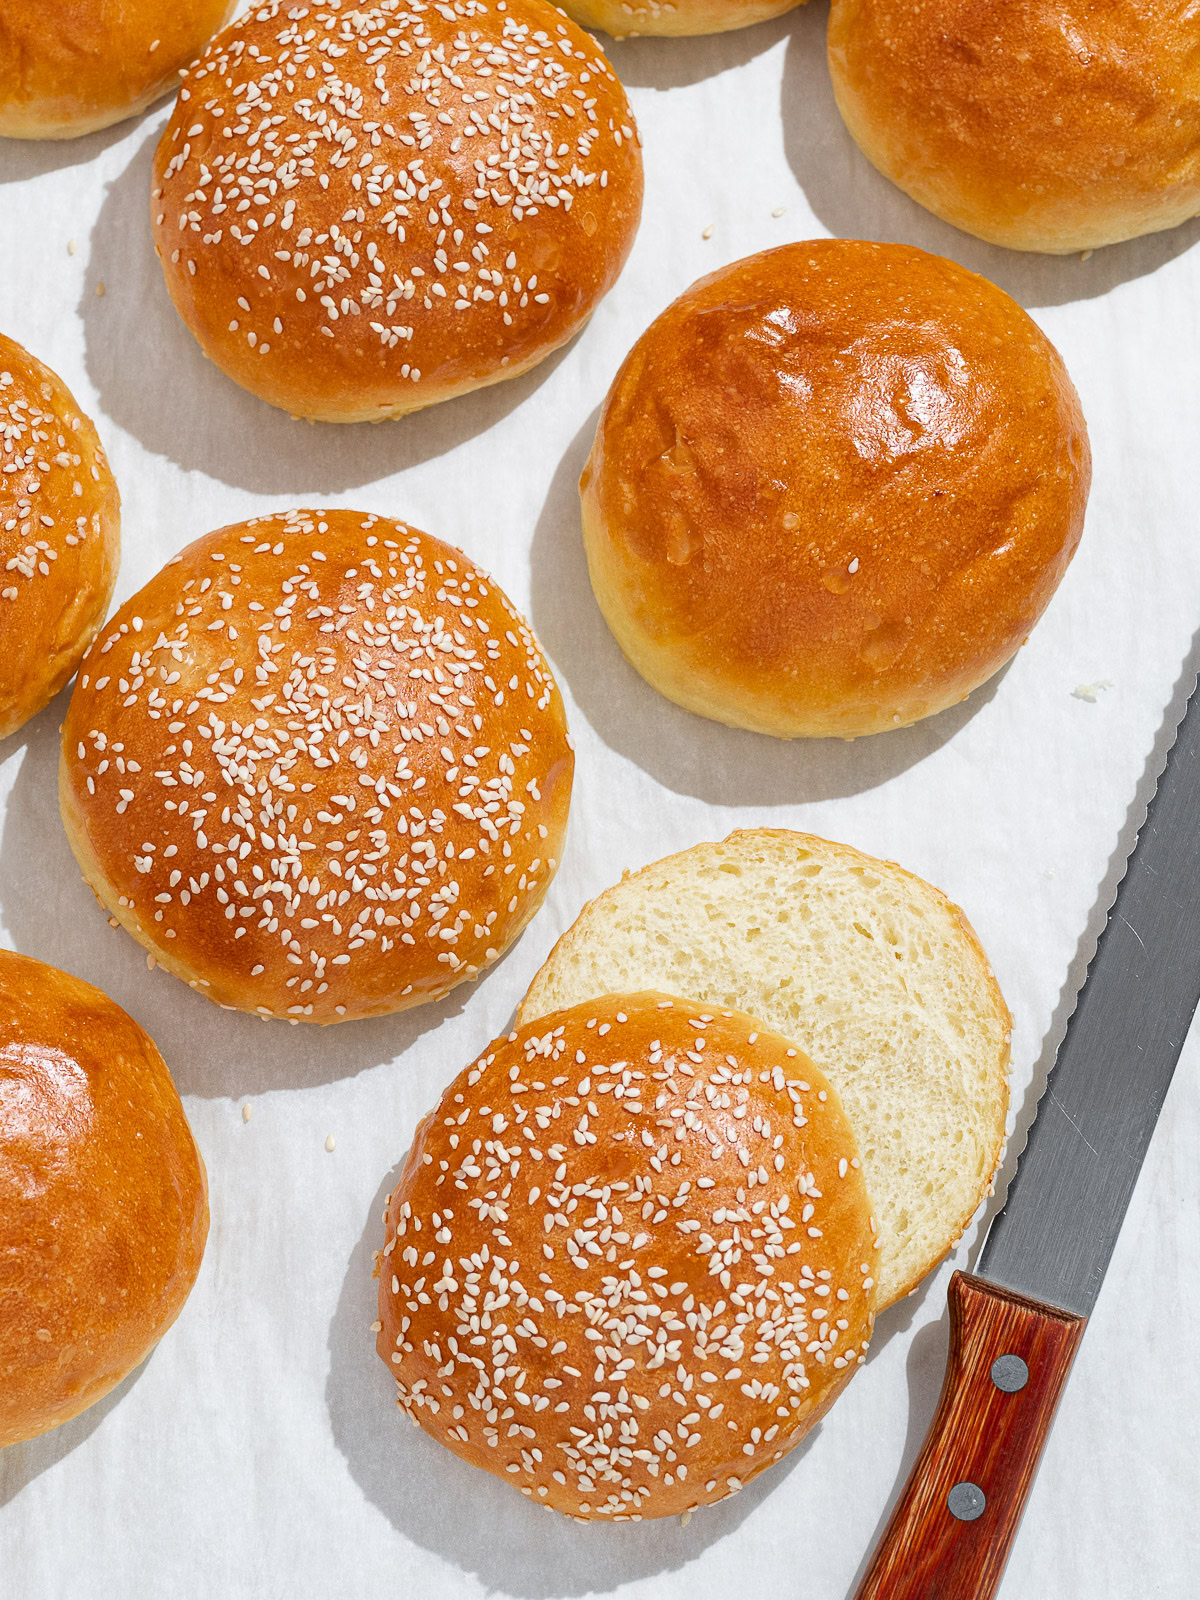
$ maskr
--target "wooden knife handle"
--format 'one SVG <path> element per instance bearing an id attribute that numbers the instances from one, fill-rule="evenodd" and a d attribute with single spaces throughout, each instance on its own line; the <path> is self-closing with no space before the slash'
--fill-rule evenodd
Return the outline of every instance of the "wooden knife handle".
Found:
<path id="1" fill-rule="evenodd" d="M 855 1600 L 991 1600 L 998 1586 L 1067 1376 L 1086 1325 L 1085 1318 L 1013 1294 L 975 1277 L 956 1271 L 949 1286 L 951 1337 L 945 1381 L 931 1427 Z"/>

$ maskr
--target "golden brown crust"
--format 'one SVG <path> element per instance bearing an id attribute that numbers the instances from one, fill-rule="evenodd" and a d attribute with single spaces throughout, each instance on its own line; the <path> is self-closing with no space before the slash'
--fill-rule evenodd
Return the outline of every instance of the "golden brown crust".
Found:
<path id="1" fill-rule="evenodd" d="M 526 370 L 576 333 L 615 279 L 632 242 L 641 207 L 642 169 L 635 125 L 623 91 L 594 40 L 542 0 L 457 0 L 452 8 L 413 0 L 315 0 L 301 9 L 273 0 L 222 34 L 188 78 L 155 159 L 155 242 L 176 307 L 209 356 L 238 384 L 294 414 L 336 422 L 394 417 Z M 255 119 L 259 102 L 271 106 L 270 127 Z"/>
<path id="2" fill-rule="evenodd" d="M 193 60 L 234 9 L 235 0 L 21 0 L 0 7 L 0 136 L 33 139 L 67 138 L 83 135 L 132 116 L 178 85 L 180 69 Z"/>
<path id="3" fill-rule="evenodd" d="M 116 614 L 84 662 L 64 725 L 60 793 L 64 823 L 85 875 L 104 905 L 170 970 L 223 1006 L 318 1023 L 384 1014 L 440 997 L 496 960 L 538 908 L 561 855 L 574 765 L 561 697 L 529 628 L 499 588 L 454 548 L 387 518 L 338 510 L 291 512 L 219 529 L 186 548 Z"/>
<path id="4" fill-rule="evenodd" d="M 611 926 L 600 932 L 606 913 L 617 901 L 665 904 L 687 916 L 714 918 L 713 900 L 702 895 L 703 878 L 741 872 L 766 846 L 802 863 L 811 858 L 844 866 L 870 883 L 879 873 L 897 885 L 907 885 L 916 904 L 932 901 L 954 928 L 958 950 L 940 949 L 946 966 L 974 967 L 970 1009 L 973 1025 L 972 1056 L 978 1055 L 981 1039 L 991 1039 L 990 1059 L 978 1089 L 973 1134 L 986 1140 L 983 1150 L 971 1154 L 979 1173 L 978 1183 L 953 1211 L 947 1186 L 938 1186 L 938 1225 L 915 1252 L 911 1234 L 892 1236 L 880 1200 L 890 1180 L 873 1163 L 874 1130 L 864 1104 L 861 1123 L 855 1116 L 853 1080 L 840 1077 L 846 1066 L 833 1050 L 820 1060 L 839 1090 L 865 1157 L 863 1170 L 869 1187 L 881 1178 L 872 1195 L 878 1226 L 877 1310 L 881 1312 L 909 1294 L 958 1242 L 989 1190 L 999 1165 L 1006 1134 L 1012 1017 L 986 953 L 965 911 L 938 888 L 890 860 L 873 857 L 847 845 L 786 828 L 737 829 L 721 842 L 703 842 L 622 875 L 620 881 L 585 903 L 534 976 L 515 1016 L 522 1029 L 574 999 L 581 969 L 596 986 L 626 983 L 613 969 L 626 967 L 636 946 L 629 940 L 617 961 L 605 959 L 602 947 L 616 937 Z M 881 1085 L 887 1123 L 908 1130 L 900 1164 L 905 1173 L 929 1172 L 931 1153 L 918 1142 L 920 1106 L 897 1105 L 897 1088 L 885 1081 Z M 714 993 L 698 982 L 689 987 L 710 1007 L 734 999 L 770 1015 L 754 980 L 730 961 L 721 968 L 721 989 Z M 964 1036 L 960 1034 L 954 1083 L 936 1089 L 938 1099 L 962 1095 Z M 651 925 L 654 954 L 672 965 L 673 945 L 665 929 Z M 773 911 L 786 911 L 789 921 L 807 926 L 794 899 L 777 890 Z M 638 981 L 652 984 L 663 976 L 653 962 L 637 966 Z M 960 1172 L 967 1149 L 957 1129 L 955 1153 Z M 886 991 L 872 996 L 873 1007 L 887 1004 Z M 897 1037 L 905 1036 L 906 1022 L 896 1015 Z M 698 936 L 693 947 L 703 950 L 705 938 Z M 849 1016 L 842 1030 L 852 1031 Z"/>
<path id="5" fill-rule="evenodd" d="M 553 1508 L 586 1519 L 626 1520 L 670 1515 L 725 1498 L 792 1447 L 823 1414 L 864 1357 L 875 1307 L 869 1206 L 852 1131 L 822 1074 L 794 1047 L 740 1012 L 710 1012 L 690 1001 L 654 993 L 605 997 L 552 1014 L 497 1041 L 452 1083 L 420 1129 L 388 1208 L 380 1271 L 378 1351 L 397 1379 L 399 1405 L 458 1455 Z"/>
<path id="6" fill-rule="evenodd" d="M 60 378 L 16 343 L 0 335 L 0 702 L 0 739 L 8 735 L 49 702 L 75 672 L 107 611 L 115 581 L 119 557 L 120 498 L 96 431 Z"/>
<path id="7" fill-rule="evenodd" d="M 1023 642 L 1056 588 L 1079 540 L 1090 477 L 1090 452 L 1079 402 L 1059 355 L 1029 317 L 1000 289 L 952 262 L 903 246 L 828 239 L 785 246 L 734 263 L 702 280 L 672 304 L 637 342 L 610 388 L 581 484 L 584 537 L 596 599 L 627 657 L 650 682 L 682 706 L 718 720 L 783 737 L 865 734 L 913 722 L 960 700 L 999 668 Z"/>
<path id="8" fill-rule="evenodd" d="M 208 1228 L 206 1173 L 169 1072 L 151 1040 L 134 1021 L 96 988 L 39 962 L 0 951 L 0 1447 L 43 1433 L 90 1406 L 138 1365 L 179 1314 L 198 1272 Z"/>
<path id="9" fill-rule="evenodd" d="M 802 0 L 568 0 L 561 8 L 586 28 L 603 30 L 617 38 L 644 36 L 697 36 L 739 29 L 782 14 L 806 2 Z"/>
<path id="10" fill-rule="evenodd" d="M 978 237 L 1013 248 L 1059 253 L 1088 249 L 1179 224 L 1200 212 L 1200 37 L 1193 8 L 1174 0 L 928 0 L 833 0 L 828 33 L 829 59 L 837 102 L 853 138 L 874 165 L 927 209 Z"/>

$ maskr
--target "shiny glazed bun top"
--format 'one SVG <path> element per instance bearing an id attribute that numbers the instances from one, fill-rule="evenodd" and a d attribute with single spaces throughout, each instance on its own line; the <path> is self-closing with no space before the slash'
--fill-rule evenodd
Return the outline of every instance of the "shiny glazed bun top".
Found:
<path id="1" fill-rule="evenodd" d="M 561 698 L 529 628 L 496 585 L 449 545 L 390 520 L 349 511 L 299 511 L 234 525 L 189 545 L 120 610 L 98 639 L 80 674 L 64 728 L 60 790 L 64 822 L 86 877 L 102 902 L 167 968 L 222 1005 L 318 1023 L 388 1013 L 439 997 L 495 960 L 539 906 L 562 850 L 573 766 Z"/>
<path id="2" fill-rule="evenodd" d="M 119 560 L 119 494 L 97 432 L 61 379 L 17 343 L 0 334 L 0 738 L 7 736 L 50 701 L 76 670 L 109 606 Z"/>
<path id="3" fill-rule="evenodd" d="M 624 93 L 594 40 L 543 0 L 465 0 L 435 5 L 419 0 L 276 2 L 260 6 L 219 37 L 188 79 L 155 160 L 155 240 L 175 305 L 210 357 L 242 386 L 297 415 L 336 421 L 374 420 L 402 414 L 527 369 L 574 334 L 614 280 L 631 244 L 641 206 L 642 170 L 635 126 Z"/>
<path id="4" fill-rule="evenodd" d="M 581 484 L 589 567 L 599 603 L 625 653 L 651 683 L 684 706 L 721 721 L 781 736 L 855 736 L 905 724 L 958 701 L 1001 666 L 1028 635 L 1061 578 L 1080 536 L 1090 474 L 1087 434 L 1074 389 L 1056 351 L 1030 318 L 1000 289 L 948 260 L 900 245 L 825 239 L 788 245 L 734 263 L 699 281 L 664 312 L 635 345 L 610 388 Z"/>
<path id="5" fill-rule="evenodd" d="M 179 1314 L 199 1268 L 209 1226 L 205 1171 L 169 1073 L 152 1041 L 129 1016 L 96 988 L 40 962 L 0 950 L 0 1447 L 40 1434 L 92 1405 L 139 1363 Z"/>
<path id="6" fill-rule="evenodd" d="M 379 1263 L 379 1353 L 397 1380 L 399 1404 L 420 1426 L 470 1463 L 488 1469 L 535 1501 L 584 1519 L 633 1520 L 671 1515 L 726 1498 L 791 1448 L 826 1410 L 863 1359 L 874 1316 L 873 1229 L 853 1133 L 823 1075 L 796 1048 L 746 1015 L 659 994 L 611 995 L 547 1015 L 494 1042 L 453 1082 L 419 1130 L 386 1214 L 387 1237 Z"/>
<path id="7" fill-rule="evenodd" d="M 0 136 L 34 139 L 66 138 L 86 134 L 131 116 L 179 84 L 179 70 L 192 61 L 235 8 L 235 0 L 6 0 L 0 8 Z"/>
<path id="8" fill-rule="evenodd" d="M 1200 24 L 1194 6 L 1175 0 L 924 0 L 833 0 L 828 37 L 830 66 L 839 107 L 856 142 L 879 169 L 925 207 L 971 234 L 1013 248 L 1059 253 L 1088 249 L 1176 225 L 1200 212 Z"/>

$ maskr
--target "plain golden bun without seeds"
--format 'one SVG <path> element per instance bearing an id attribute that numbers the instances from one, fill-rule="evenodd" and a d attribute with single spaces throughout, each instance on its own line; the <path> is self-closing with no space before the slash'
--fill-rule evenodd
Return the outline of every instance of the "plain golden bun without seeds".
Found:
<path id="1" fill-rule="evenodd" d="M 15 342 L 0 337 L 0 739 L 13 732 L 54 697 L 76 670 L 108 609 L 119 562 L 120 497 L 95 429 L 59 377 Z"/>
<path id="2" fill-rule="evenodd" d="M 1162 0 L 921 0 L 833 0 L 828 31 L 829 62 L 838 106 L 855 141 L 875 166 L 920 204 L 968 233 L 1010 248 L 1055 253 L 1086 250 L 1177 225 L 1200 213 L 1200 52 L 1194 8 Z"/>
<path id="3" fill-rule="evenodd" d="M 879 1240 L 876 1271 L 880 1310 L 909 1292 L 958 1240 L 992 1183 L 1005 1136 L 1011 1018 L 983 949 L 963 912 L 934 887 L 897 866 L 814 836 L 774 828 L 736 832 L 723 842 L 700 844 L 628 875 L 585 907 L 533 981 L 517 1016 L 522 1026 L 594 994 L 649 986 L 692 996 L 701 1004 L 745 1010 L 810 1054 L 839 1095 L 859 1147 Z"/>
<path id="4" fill-rule="evenodd" d="M 788 245 L 733 263 L 701 280 L 667 308 L 634 346 L 609 391 L 581 482 L 583 529 L 592 584 L 601 610 L 627 658 L 652 685 L 685 708 L 722 722 L 778 736 L 858 736 L 905 725 L 960 701 L 1010 659 L 1046 607 L 1081 537 L 1091 457 L 1078 399 L 1057 351 L 1019 306 L 994 285 L 945 259 L 900 245 L 826 239 Z"/>
<path id="5" fill-rule="evenodd" d="M 785 13 L 806 0 L 569 0 L 562 8 L 585 27 L 604 30 L 616 38 L 635 36 L 690 36 L 717 33 L 745 27 Z"/>
<path id="6" fill-rule="evenodd" d="M 0 136 L 28 139 L 60 139 L 84 135 L 134 115 L 179 85 L 179 71 L 195 58 L 235 8 L 235 0 L 8 0 L 0 9 Z"/>
<path id="7" fill-rule="evenodd" d="M 234 525 L 195 541 L 122 607 L 97 640 L 78 678 L 63 731 L 59 801 L 71 846 L 100 902 L 169 970 L 224 1007 L 320 1023 L 395 1012 L 443 995 L 496 960 L 536 912 L 557 865 L 566 825 L 574 763 L 561 698 L 533 635 L 500 589 L 453 547 L 389 519 L 341 510 L 292 512 Z"/>
<path id="8" fill-rule="evenodd" d="M 380 1278 L 378 1351 L 397 1380 L 399 1404 L 415 1422 L 465 1460 L 492 1472 L 536 1502 L 581 1518 L 614 1521 L 667 1516 L 727 1498 L 791 1448 L 823 1414 L 863 1359 L 874 1317 L 873 1238 L 853 1133 L 825 1079 L 797 1049 L 746 1016 L 659 994 L 610 995 L 555 1013 L 495 1041 L 452 1083 L 420 1129 L 388 1206 Z"/>
<path id="9" fill-rule="evenodd" d="M 198 1273 L 209 1225 L 205 1171 L 172 1079 L 152 1041 L 132 1019 L 96 988 L 42 963 L 0 951 L 0 1447 L 43 1433 L 95 1403 L 140 1363 L 178 1315 Z"/>
<path id="10" fill-rule="evenodd" d="M 330 421 L 372 421 L 403 414 L 527 370 L 575 334 L 614 281 L 631 246 L 642 204 L 642 164 L 634 121 L 623 91 L 594 40 L 543 0 L 473 0 L 435 6 L 422 0 L 324 0 L 304 6 L 273 0 L 222 33 L 189 77 L 156 155 L 153 208 L 156 245 L 175 306 L 208 355 L 242 387 L 297 416 Z"/>

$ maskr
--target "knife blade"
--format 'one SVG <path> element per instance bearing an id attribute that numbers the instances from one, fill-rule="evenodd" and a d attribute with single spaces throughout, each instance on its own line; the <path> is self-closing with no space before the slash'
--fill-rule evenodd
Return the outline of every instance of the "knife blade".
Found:
<path id="1" fill-rule="evenodd" d="M 1200 995 L 1200 711 L 1194 686 L 1085 979 L 1006 1197 L 988 1232 L 975 1274 L 956 1272 L 950 1281 L 950 1351 L 942 1393 L 928 1434 L 854 1600 L 989 1600 L 996 1592 L 1069 1370 L 1097 1296 Z"/>

